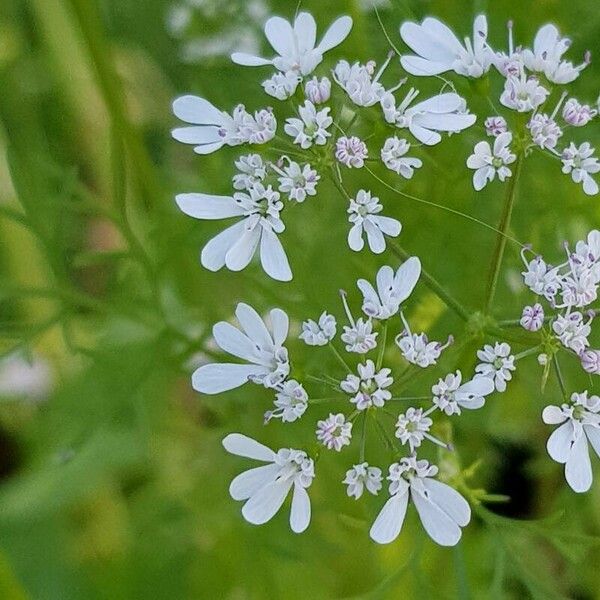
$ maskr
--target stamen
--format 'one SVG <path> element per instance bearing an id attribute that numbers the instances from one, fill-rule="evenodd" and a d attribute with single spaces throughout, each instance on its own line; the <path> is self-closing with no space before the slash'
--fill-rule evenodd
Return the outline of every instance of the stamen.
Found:
<path id="1" fill-rule="evenodd" d="M 389 51 L 386 59 L 378 71 L 373 80 L 373 82 L 377 82 L 389 64 L 392 58 L 395 54 L 393 51 Z"/>
<path id="2" fill-rule="evenodd" d="M 564 100 L 568 94 L 565 90 L 561 95 L 561 96 L 555 108 L 550 117 L 552 120 L 555 117 L 564 101 Z"/>
<path id="3" fill-rule="evenodd" d="M 355 327 L 355 322 L 350 311 L 347 301 L 347 294 L 344 290 L 340 289 L 339 291 L 343 304 L 346 314 L 350 323 L 352 327 Z"/>
<path id="4" fill-rule="evenodd" d="M 509 56 L 513 54 L 513 21 L 512 19 L 507 22 L 508 33 L 509 51 Z"/>

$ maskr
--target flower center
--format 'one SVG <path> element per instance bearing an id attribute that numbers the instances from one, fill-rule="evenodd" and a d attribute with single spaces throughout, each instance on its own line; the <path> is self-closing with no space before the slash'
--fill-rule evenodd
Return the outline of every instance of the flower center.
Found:
<path id="1" fill-rule="evenodd" d="M 494 157 L 492 160 L 492 166 L 497 169 L 503 166 L 503 161 L 502 159 L 498 157 Z"/>

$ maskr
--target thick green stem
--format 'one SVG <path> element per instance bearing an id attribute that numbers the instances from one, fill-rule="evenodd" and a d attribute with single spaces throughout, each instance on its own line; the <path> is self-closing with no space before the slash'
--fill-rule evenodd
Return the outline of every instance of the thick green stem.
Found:
<path id="1" fill-rule="evenodd" d="M 498 282 L 499 275 L 505 251 L 507 238 L 507 232 L 510 226 L 512 214 L 516 198 L 518 183 L 521 171 L 523 159 L 523 155 L 519 154 L 515 163 L 514 174 L 509 180 L 506 196 L 502 213 L 498 227 L 499 232 L 497 236 L 489 274 L 485 306 L 485 312 L 489 315 L 494 300 Z"/>

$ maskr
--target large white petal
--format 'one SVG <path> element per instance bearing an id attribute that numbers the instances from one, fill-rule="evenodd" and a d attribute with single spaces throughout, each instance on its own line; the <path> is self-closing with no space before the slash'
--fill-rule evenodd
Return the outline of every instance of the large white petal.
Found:
<path id="1" fill-rule="evenodd" d="M 411 495 L 423 526 L 430 537 L 437 543 L 443 546 L 452 546 L 457 544 L 461 536 L 461 529 L 453 519 L 428 497 L 411 485 Z"/>
<path id="2" fill-rule="evenodd" d="M 231 60 L 235 63 L 242 66 L 264 66 L 272 64 L 272 60 L 267 59 L 245 53 L 241 52 L 237 52 L 232 54 L 231 55 Z"/>
<path id="3" fill-rule="evenodd" d="M 440 134 L 435 131 L 431 131 L 423 127 L 417 123 L 413 119 L 409 125 L 409 130 L 415 138 L 423 144 L 432 146 L 438 144 L 442 138 Z"/>
<path id="4" fill-rule="evenodd" d="M 435 61 L 431 61 L 417 56 L 407 55 L 403 55 L 400 60 L 403 69 L 410 74 L 417 76 L 425 76 L 438 75 L 451 69 L 451 65 L 447 62 Z"/>
<path id="5" fill-rule="evenodd" d="M 228 251 L 245 231 L 245 219 L 243 219 L 224 230 L 208 242 L 202 251 L 201 256 L 201 264 L 206 268 L 212 271 L 217 271 L 225 265 L 225 257 Z"/>
<path id="6" fill-rule="evenodd" d="M 445 45 L 453 52 L 457 54 L 460 53 L 463 48 L 460 42 L 452 30 L 441 21 L 431 17 L 429 17 L 423 20 L 422 25 L 423 29 L 427 31 L 431 35 L 436 37 L 440 43 Z"/>
<path id="7" fill-rule="evenodd" d="M 449 485 L 431 478 L 424 478 L 422 483 L 424 488 L 427 490 L 430 500 L 436 504 L 453 520 L 459 525 L 463 527 L 469 523 L 471 515 L 471 510 L 469 504 L 463 496 Z"/>
<path id="8" fill-rule="evenodd" d="M 399 302 L 401 303 L 409 297 L 417 283 L 421 273 L 421 263 L 419 257 L 410 257 L 398 268 L 394 280 L 396 294 Z"/>
<path id="9" fill-rule="evenodd" d="M 400 35 L 404 42 L 416 53 L 429 61 L 438 61 L 441 63 L 451 64 L 455 57 L 446 44 L 431 32 L 417 23 L 409 22 L 404 22 L 400 28 Z"/>
<path id="10" fill-rule="evenodd" d="M 350 248 L 354 251 L 361 251 L 364 246 L 364 241 L 362 237 L 363 227 L 362 225 L 357 223 L 352 226 L 348 234 L 348 244 Z"/>
<path id="11" fill-rule="evenodd" d="M 198 193 L 186 193 L 184 194 L 178 194 L 175 199 L 180 210 L 189 216 L 200 219 L 212 220 L 217 219 L 223 219 L 243 215 L 244 211 L 232 197 L 226 196 L 221 196 Z"/>
<path id="12" fill-rule="evenodd" d="M 287 314 L 282 310 L 278 308 L 270 310 L 270 318 L 273 335 L 273 340 L 276 346 L 282 346 L 287 337 L 289 329 L 289 319 Z"/>
<path id="13" fill-rule="evenodd" d="M 203 155 L 207 155 L 212 153 L 220 149 L 224 144 L 224 140 L 219 141 L 219 142 L 203 144 L 195 146 L 193 150 L 196 154 Z"/>
<path id="14" fill-rule="evenodd" d="M 412 113 L 429 112 L 441 114 L 446 113 L 450 113 L 459 109 L 462 104 L 462 98 L 456 93 L 449 92 L 447 93 L 442 93 L 422 101 L 410 107 L 410 112 Z"/>
<path id="15" fill-rule="evenodd" d="M 213 336 L 216 342 L 221 349 L 230 354 L 237 357 L 254 363 L 256 359 L 256 346 L 247 336 L 238 329 L 229 323 L 225 322 L 219 322 L 213 326 Z"/>
<path id="16" fill-rule="evenodd" d="M 479 396 L 485 396 L 492 393 L 494 390 L 494 381 L 490 378 L 482 376 L 476 376 L 471 380 L 458 387 L 457 394 L 461 395 L 463 394 Z"/>
<path id="17" fill-rule="evenodd" d="M 597 455 L 600 457 L 600 428 L 589 425 L 584 425 L 584 430 L 586 434 L 589 441 Z"/>
<path id="18" fill-rule="evenodd" d="M 294 24 L 294 33 L 295 33 L 298 46 L 298 51 L 302 54 L 312 50 L 315 48 L 316 40 L 316 23 L 312 15 L 307 12 L 300 12 L 296 18 Z"/>
<path id="19" fill-rule="evenodd" d="M 176 99 L 173 103 L 173 113 L 180 119 L 186 122 L 198 125 L 212 125 L 221 126 L 223 123 L 223 113 L 208 101 L 206 99 L 191 95 L 186 95 Z"/>
<path id="20" fill-rule="evenodd" d="M 574 443 L 565 466 L 565 476 L 568 483 L 575 492 L 581 493 L 589 490 L 592 483 L 592 471 L 587 443 L 587 439 L 582 430 Z"/>
<path id="21" fill-rule="evenodd" d="M 550 435 L 546 445 L 548 453 L 552 459 L 560 463 L 566 463 L 569 457 L 574 438 L 574 432 L 573 423 L 569 420 L 560 426 Z"/>
<path id="22" fill-rule="evenodd" d="M 543 422 L 547 424 L 559 424 L 564 422 L 567 418 L 563 412 L 560 407 L 551 405 L 544 408 L 542 415 Z"/>
<path id="23" fill-rule="evenodd" d="M 199 144 L 197 145 L 223 143 L 223 138 L 219 135 L 217 126 L 203 126 L 193 126 L 173 129 L 171 133 L 174 139 L 180 142 L 188 144 Z"/>
<path id="24" fill-rule="evenodd" d="M 386 265 L 380 268 L 376 276 L 376 280 L 377 288 L 380 294 L 389 293 L 393 290 L 394 282 L 394 272 L 392 267 Z M 358 280 L 366 283 L 370 286 L 365 280 Z M 375 291 L 373 290 L 371 295 L 375 295 Z M 373 289 L 371 286 L 371 290 Z"/>
<path id="25" fill-rule="evenodd" d="M 270 18 L 266 23 L 264 28 L 266 37 L 273 48 L 280 56 L 289 56 L 293 54 L 294 50 L 294 33 L 291 24 L 286 20 L 280 17 L 275 16 Z"/>
<path id="26" fill-rule="evenodd" d="M 263 320 L 254 308 L 247 304 L 240 302 L 237 306 L 235 311 L 236 317 L 248 337 L 264 351 L 273 347 L 273 340 Z"/>
<path id="27" fill-rule="evenodd" d="M 270 520 L 280 509 L 293 483 L 293 479 L 284 479 L 269 483 L 247 500 L 242 509 L 242 513 L 245 519 L 251 523 L 258 525 L 263 524 Z"/>
<path id="28" fill-rule="evenodd" d="M 378 515 L 370 530 L 370 537 L 376 542 L 380 544 L 385 544 L 390 543 L 396 539 L 400 533 L 406 513 L 409 495 L 408 492 L 408 486 L 407 482 L 405 488 L 389 498 Z"/>
<path id="29" fill-rule="evenodd" d="M 544 52 L 551 54 L 555 44 L 558 42 L 559 36 L 558 28 L 551 24 L 546 24 L 539 29 L 534 40 L 534 52 L 537 56 L 541 56 Z"/>
<path id="30" fill-rule="evenodd" d="M 231 497 L 235 500 L 246 500 L 256 493 L 260 489 L 275 479 L 281 467 L 275 463 L 270 464 L 264 465 L 243 472 L 234 478 L 231 483 L 229 489 Z"/>
<path id="31" fill-rule="evenodd" d="M 230 249 L 225 256 L 225 263 L 228 269 L 235 271 L 241 271 L 249 264 L 257 249 L 260 238 L 260 227 L 254 227 L 245 230 L 243 234 Z"/>
<path id="32" fill-rule="evenodd" d="M 321 53 L 321 54 L 335 47 L 344 41 L 350 32 L 353 23 L 351 17 L 347 16 L 342 16 L 332 23 L 324 35 L 316 49 Z"/>
<path id="33" fill-rule="evenodd" d="M 290 520 L 291 529 L 296 533 L 300 533 L 306 530 L 310 522 L 311 516 L 311 506 L 309 497 L 306 489 L 299 484 L 295 482 L 291 507 Z"/>
<path id="34" fill-rule="evenodd" d="M 262 231 L 260 247 L 260 255 L 261 263 L 265 272 L 274 279 L 280 281 L 290 281 L 292 278 L 292 274 L 287 256 L 277 235 L 269 228 L 263 228 Z"/>
<path id="35" fill-rule="evenodd" d="M 238 433 L 233 433 L 228 435 L 223 439 L 222 443 L 224 447 L 229 453 L 243 457 L 266 462 L 273 462 L 276 457 L 276 453 L 266 446 L 255 440 L 245 435 Z"/>
<path id="36" fill-rule="evenodd" d="M 397 220 L 393 218 L 377 215 L 371 217 L 375 223 L 382 233 L 391 237 L 396 237 L 400 234 L 401 230 L 401 223 Z"/>
<path id="37" fill-rule="evenodd" d="M 434 129 L 440 131 L 446 131 L 455 132 L 463 130 L 473 125 L 476 120 L 476 115 L 472 114 L 456 114 L 452 113 L 448 114 L 425 113 L 425 114 L 415 116 L 414 120 L 417 125 L 430 129 Z"/>
<path id="38" fill-rule="evenodd" d="M 241 386 L 248 382 L 250 376 L 259 375 L 265 375 L 269 372 L 268 368 L 257 365 L 250 365 L 227 363 L 215 363 L 202 366 L 193 373 L 192 378 L 192 385 L 195 390 L 207 394 L 218 394 Z"/>
<path id="39" fill-rule="evenodd" d="M 380 254 L 384 252 L 386 246 L 384 236 L 378 227 L 369 219 L 364 221 L 364 228 L 366 232 L 370 250 L 376 254 Z"/>

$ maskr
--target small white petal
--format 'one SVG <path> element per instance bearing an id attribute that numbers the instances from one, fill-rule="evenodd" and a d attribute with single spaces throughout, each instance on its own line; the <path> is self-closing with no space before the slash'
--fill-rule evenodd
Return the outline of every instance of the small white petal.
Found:
<path id="1" fill-rule="evenodd" d="M 415 490 L 414 486 L 411 486 L 411 495 L 423 526 L 431 538 L 437 543 L 443 546 L 452 546 L 457 544 L 461 536 L 461 529 L 453 519 L 429 498 L 425 496 L 420 492 Z"/>
<path id="2" fill-rule="evenodd" d="M 309 497 L 306 489 L 299 484 L 295 482 L 291 507 L 290 520 L 291 529 L 296 533 L 300 533 L 306 530 L 310 522 L 311 516 L 311 506 Z"/>
<path id="3" fill-rule="evenodd" d="M 176 99 L 173 103 L 173 113 L 180 119 L 186 122 L 198 125 L 213 125 L 220 126 L 223 122 L 223 113 L 208 101 L 206 99 L 191 95 L 186 95 Z"/>
<path id="4" fill-rule="evenodd" d="M 244 211 L 235 201 L 232 197 L 195 193 L 177 194 L 176 202 L 181 211 L 187 215 L 199 219 L 223 219 L 243 215 Z"/>
<path id="5" fill-rule="evenodd" d="M 289 328 L 289 319 L 287 314 L 282 310 L 278 308 L 271 310 L 270 317 L 273 334 L 273 340 L 276 346 L 282 346 L 287 337 Z"/>
<path id="6" fill-rule="evenodd" d="M 245 53 L 240 52 L 236 52 L 231 55 L 231 60 L 235 63 L 242 66 L 264 66 L 272 64 L 272 60 L 270 60 L 259 57 Z"/>
<path id="7" fill-rule="evenodd" d="M 245 231 L 245 219 L 238 222 L 222 231 L 208 242 L 202 251 L 201 256 L 201 264 L 211 271 L 217 271 L 225 265 L 225 258 L 228 251 Z"/>
<path id="8" fill-rule="evenodd" d="M 560 407 L 551 405 L 544 408 L 542 414 L 542 418 L 545 424 L 559 424 L 564 422 L 567 418 L 563 412 Z"/>

